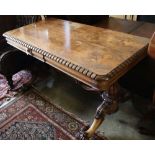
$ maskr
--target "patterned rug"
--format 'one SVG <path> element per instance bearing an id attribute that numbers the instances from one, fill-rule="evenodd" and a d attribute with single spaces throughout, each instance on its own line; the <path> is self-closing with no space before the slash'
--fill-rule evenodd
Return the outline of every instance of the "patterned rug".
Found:
<path id="1" fill-rule="evenodd" d="M 26 84 L 27 86 L 34 80 L 32 80 L 33 78 L 31 72 L 27 70 L 22 70 L 18 72 L 12 76 L 13 85 L 13 89 L 10 89 L 10 87 L 7 80 L 5 76 L 0 73 L 0 108 L 1 106 L 1 105 L 7 101 L 8 101 L 14 97 L 25 88 Z"/>
<path id="2" fill-rule="evenodd" d="M 79 131 L 86 126 L 85 122 L 76 117 L 72 114 L 69 113 L 65 111 L 61 108 L 57 106 L 52 103 L 46 98 L 40 95 L 36 90 L 32 89 L 31 89 L 23 95 L 21 97 L 0 109 L 0 139 L 3 140 L 21 140 L 19 139 L 26 140 L 57 140 L 62 139 L 64 140 L 77 139 Z M 96 133 L 92 139 L 102 140 L 107 138 L 105 137 L 97 134 Z"/>

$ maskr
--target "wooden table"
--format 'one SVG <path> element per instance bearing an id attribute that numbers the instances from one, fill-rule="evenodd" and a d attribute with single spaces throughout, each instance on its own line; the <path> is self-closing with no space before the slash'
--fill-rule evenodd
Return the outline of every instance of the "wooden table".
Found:
<path id="1" fill-rule="evenodd" d="M 80 133 L 80 139 L 85 139 L 91 137 L 103 121 L 106 114 L 109 114 L 116 110 L 117 106 L 118 91 L 117 90 L 117 80 L 124 75 L 127 71 L 133 67 L 146 56 L 146 50 L 148 46 L 148 39 L 146 38 L 131 35 L 106 29 L 90 26 L 73 22 L 66 21 L 58 19 L 47 19 L 49 20 L 42 21 L 9 31 L 3 34 L 7 41 L 7 43 L 32 56 L 46 63 L 63 72 L 84 84 L 87 88 L 91 90 L 98 91 L 101 95 L 103 102 L 99 106 L 96 111 L 95 118 L 91 126 L 87 130 Z"/>

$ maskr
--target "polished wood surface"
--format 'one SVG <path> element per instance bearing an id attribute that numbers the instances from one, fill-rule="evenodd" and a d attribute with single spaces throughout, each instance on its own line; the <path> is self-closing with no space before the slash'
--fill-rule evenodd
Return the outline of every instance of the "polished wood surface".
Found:
<path id="1" fill-rule="evenodd" d="M 96 87 L 100 89 L 106 89 L 113 83 L 121 76 L 142 59 L 146 56 L 146 50 L 148 43 L 148 39 L 123 33 L 101 28 L 86 25 L 62 20 L 58 19 L 47 19 L 49 20 L 42 21 L 7 32 L 3 35 L 7 38 L 8 43 L 14 46 L 27 53 L 31 54 L 36 57 L 46 62 L 60 70 L 81 81 L 90 86 Z"/>

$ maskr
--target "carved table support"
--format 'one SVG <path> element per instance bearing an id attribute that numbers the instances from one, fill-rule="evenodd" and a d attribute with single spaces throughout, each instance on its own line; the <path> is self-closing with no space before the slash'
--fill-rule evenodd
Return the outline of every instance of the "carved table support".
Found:
<path id="1" fill-rule="evenodd" d="M 118 84 L 116 83 L 112 85 L 108 91 L 105 91 L 101 93 L 101 97 L 103 101 L 102 102 L 98 107 L 96 111 L 95 117 L 93 122 L 92 124 L 87 130 L 83 131 L 83 135 L 80 135 L 80 139 L 88 139 L 92 137 L 97 129 L 98 129 L 104 120 L 106 114 L 110 114 L 114 112 L 118 109 Z"/>

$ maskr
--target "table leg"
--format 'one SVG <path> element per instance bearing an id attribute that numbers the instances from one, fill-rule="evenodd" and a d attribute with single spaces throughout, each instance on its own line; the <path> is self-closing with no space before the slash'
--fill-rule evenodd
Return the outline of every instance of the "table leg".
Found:
<path id="1" fill-rule="evenodd" d="M 103 100 L 101 104 L 98 107 L 96 111 L 95 117 L 93 122 L 91 126 L 85 131 L 82 132 L 84 133 L 80 135 L 80 139 L 88 139 L 92 137 L 97 129 L 98 129 L 104 120 L 106 114 L 110 114 L 114 112 L 118 109 L 118 104 L 117 100 L 118 96 L 117 96 L 118 94 L 117 85 L 118 87 L 117 83 L 113 85 L 112 85 L 108 91 L 105 91 L 101 93 L 102 100 Z"/>

